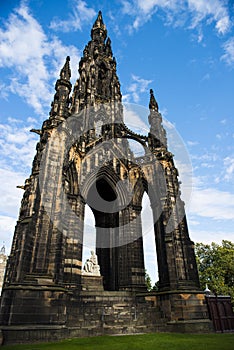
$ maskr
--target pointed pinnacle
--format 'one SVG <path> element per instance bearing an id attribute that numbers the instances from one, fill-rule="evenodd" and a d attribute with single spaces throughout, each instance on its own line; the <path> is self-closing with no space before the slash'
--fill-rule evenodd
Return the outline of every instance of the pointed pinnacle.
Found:
<path id="1" fill-rule="evenodd" d="M 102 14 L 102 13 L 103 12 L 99 11 L 96 21 L 95 21 L 91 31 L 91 35 L 92 39 L 97 39 L 102 37 L 104 41 L 106 39 L 107 33 L 106 27 L 103 21 Z"/>
<path id="2" fill-rule="evenodd" d="M 154 96 L 153 90 L 151 88 L 150 90 L 150 96 L 149 109 L 154 110 L 156 110 L 158 113 L 158 104 Z"/>
<path id="3" fill-rule="evenodd" d="M 99 10 L 97 18 L 93 26 L 93 29 L 97 27 L 99 28 L 106 29 L 105 25 L 104 24 L 102 16 L 102 12 L 100 11 Z"/>
<path id="4" fill-rule="evenodd" d="M 67 56 L 66 61 L 62 69 L 61 70 L 60 74 L 60 78 L 66 80 L 70 81 L 71 76 L 70 63 L 69 64 L 70 60 L 70 58 L 71 57 Z"/>
<path id="5" fill-rule="evenodd" d="M 107 55 L 113 56 L 111 45 L 111 40 L 108 36 L 106 43 L 106 52 L 109 54 Z"/>

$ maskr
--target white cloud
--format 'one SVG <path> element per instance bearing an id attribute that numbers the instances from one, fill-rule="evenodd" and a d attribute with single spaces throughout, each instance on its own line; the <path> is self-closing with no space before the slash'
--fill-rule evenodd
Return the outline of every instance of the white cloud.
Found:
<path id="1" fill-rule="evenodd" d="M 128 127 L 132 130 L 137 133 L 143 134 L 147 134 L 149 130 L 149 126 L 142 120 L 142 113 L 145 111 L 140 108 L 138 109 L 136 105 L 130 103 L 126 103 L 125 105 L 124 103 L 124 121 Z"/>
<path id="2" fill-rule="evenodd" d="M 202 162 L 216 163 L 220 158 L 218 153 L 207 150 L 203 150 L 203 153 L 201 154 L 192 154 L 191 157 L 192 160 L 200 162 L 198 163 L 200 164 Z"/>
<path id="3" fill-rule="evenodd" d="M 15 217 L 18 212 L 20 203 L 20 199 L 22 198 L 23 192 L 21 189 L 16 188 L 16 186 L 20 185 L 24 185 L 25 178 L 26 178 L 24 173 L 20 172 L 16 172 L 12 170 L 9 170 L 2 168 L 0 170 L 0 188 L 1 196 L 0 207 L 0 211 L 1 215 L 6 215 L 11 217 Z"/>
<path id="4" fill-rule="evenodd" d="M 61 56 L 64 55 L 63 62 L 64 62 L 68 52 L 72 52 L 72 55 L 78 60 L 79 55 L 77 49 L 72 46 L 66 47 L 55 36 L 50 41 L 40 24 L 34 18 L 30 12 L 28 7 L 22 2 L 19 8 L 13 12 L 5 23 L 5 28 L 0 30 L 0 68 L 9 68 L 11 72 L 10 82 L 8 84 L 8 91 L 17 94 L 27 102 L 39 114 L 44 114 L 44 107 L 48 108 L 53 97 L 53 85 L 49 80 L 54 77 L 54 72 L 58 70 L 58 63 L 61 69 Z M 54 57 L 52 64 L 48 65 L 48 56 Z"/>
<path id="5" fill-rule="evenodd" d="M 121 34 L 121 29 L 118 23 L 118 16 L 116 16 L 116 13 L 111 13 L 113 12 L 109 11 L 108 14 L 109 19 L 111 20 L 112 30 L 115 32 L 116 36 L 120 36 Z"/>
<path id="6" fill-rule="evenodd" d="M 0 124 L 0 147 L 1 153 L 0 160 L 2 164 L 9 169 L 9 164 L 12 168 L 17 167 L 26 169 L 30 168 L 32 163 L 33 157 L 35 154 L 35 147 L 38 137 L 28 131 L 34 126 L 31 124 L 26 125 L 23 123 L 16 123 L 13 119 L 9 119 L 9 124 Z"/>
<path id="7" fill-rule="evenodd" d="M 71 76 L 71 80 L 74 84 L 77 78 L 77 68 L 81 57 L 80 55 L 80 51 L 74 46 L 65 46 L 57 37 L 53 37 L 53 39 L 50 43 L 51 55 L 54 58 L 51 60 L 53 68 L 50 71 L 50 77 L 53 77 L 52 76 L 56 79 L 58 79 L 58 75 L 65 62 L 65 58 L 69 52 L 70 60 Z"/>
<path id="8" fill-rule="evenodd" d="M 130 27 L 130 31 L 136 30 L 145 23 L 150 20 L 154 13 L 159 9 L 163 10 L 166 16 L 166 24 L 177 26 L 184 25 L 189 18 L 191 20 L 190 28 L 192 29 L 197 28 L 199 32 L 198 42 L 202 41 L 203 37 L 200 25 L 205 19 L 208 24 L 214 21 L 216 30 L 220 34 L 225 34 L 231 27 L 231 22 L 228 11 L 227 5 L 222 0 L 147 0 L 149 1 L 142 0 L 134 0 L 130 1 L 122 1 L 123 13 L 134 17 L 133 23 Z"/>
<path id="9" fill-rule="evenodd" d="M 132 74 L 132 79 L 133 81 L 127 89 L 127 90 L 130 94 L 130 96 L 128 95 L 129 97 L 131 96 L 134 102 L 137 103 L 139 102 L 140 98 L 140 94 L 146 92 L 150 83 L 153 81 L 144 79 Z"/>
<path id="10" fill-rule="evenodd" d="M 199 189 L 201 188 L 194 188 L 190 204 L 190 211 L 193 215 L 197 215 L 203 217 L 209 218 L 213 220 L 234 220 L 234 194 L 227 192 L 221 191 L 215 188 Z"/>
<path id="11" fill-rule="evenodd" d="M 57 18 L 54 19 L 50 24 L 50 28 L 57 31 L 67 32 L 81 30 L 84 23 L 90 22 L 96 14 L 96 12 L 93 8 L 89 7 L 88 7 L 86 2 L 82 0 L 75 0 L 77 1 L 73 1 L 72 9 L 72 13 L 69 15 L 67 20 L 61 20 Z"/>
<path id="12" fill-rule="evenodd" d="M 144 257 L 145 267 L 151 278 L 153 283 L 154 284 L 158 279 L 156 249 L 154 231 L 154 223 L 151 206 L 150 205 L 150 201 L 148 195 L 145 193 L 143 197 L 142 204 L 142 210 L 141 214 L 142 222 L 143 242 L 144 252 Z"/>
<path id="13" fill-rule="evenodd" d="M 227 123 L 227 119 L 222 119 L 220 122 L 221 124 L 226 125 Z"/>
<path id="14" fill-rule="evenodd" d="M 228 65 L 232 65 L 234 62 L 234 37 L 231 37 L 230 39 L 225 42 L 223 46 L 224 50 L 225 53 L 222 55 L 221 60 L 225 61 Z"/>
<path id="15" fill-rule="evenodd" d="M 225 5 L 223 1 L 217 0 L 199 0 L 201 1 L 193 0 L 188 0 L 188 6 L 189 10 L 193 13 L 193 20 L 192 27 L 196 27 L 199 23 L 205 19 L 209 22 L 215 22 L 215 27 L 219 34 L 225 34 L 229 30 L 231 26 L 231 22 L 228 13 L 228 9 Z"/>
<path id="16" fill-rule="evenodd" d="M 8 96 L 7 86 L 3 83 L 2 84 L 0 80 L 0 98 L 3 98 L 1 99 L 7 100 Z"/>
<path id="17" fill-rule="evenodd" d="M 187 141 L 188 146 L 195 146 L 199 144 L 197 141 Z"/>
<path id="18" fill-rule="evenodd" d="M 224 178 L 225 180 L 230 181 L 234 179 L 234 158 L 228 157 L 227 156 L 224 160 L 225 173 Z"/>
<path id="19" fill-rule="evenodd" d="M 7 249 L 8 254 L 10 251 L 10 247 L 18 214 L 23 193 L 22 189 L 17 188 L 18 185 L 23 186 L 26 178 L 29 177 L 32 161 L 36 152 L 35 147 L 38 136 L 29 132 L 35 122 L 37 121 L 32 118 L 28 118 L 27 123 L 13 118 L 8 118 L 8 124 L 0 124 L 0 160 L 1 164 L 0 175 L 0 191 L 1 195 L 0 208 L 0 243 L 4 241 Z"/>
<path id="20" fill-rule="evenodd" d="M 49 51 L 47 45 L 46 37 L 41 27 L 35 19 L 31 16 L 27 7 L 22 4 L 9 18 L 5 25 L 6 30 L 0 30 L 0 66 L 3 67 L 13 68 L 18 73 L 12 76 L 10 90 L 25 98 L 30 105 L 34 105 L 35 110 L 38 112 L 42 112 L 41 107 L 41 102 L 45 101 L 49 102 L 48 95 L 48 85 L 47 87 L 48 73 L 42 57 L 48 55 Z M 21 81 L 23 77 L 24 82 Z"/>
<path id="21" fill-rule="evenodd" d="M 1 247 L 3 243 L 3 241 L 6 248 L 6 253 L 9 254 L 10 252 L 11 242 L 13 237 L 14 229 L 14 228 L 16 224 L 16 218 L 5 215 L 0 215 L 0 245 Z"/>
<path id="22" fill-rule="evenodd" d="M 11 243 L 13 236 L 17 218 L 23 193 L 22 189 L 15 187 L 19 185 L 24 185 L 24 182 L 27 176 L 22 172 L 17 172 L 12 170 L 1 168 L 0 171 L 0 191 L 1 195 L 0 208 L 0 245 L 5 242 L 6 249 L 8 254 L 10 251 Z"/>
<path id="23" fill-rule="evenodd" d="M 221 244 L 223 239 L 227 240 L 234 241 L 234 234 L 230 232 L 223 230 L 217 230 L 214 226 L 214 229 L 206 230 L 202 230 L 200 226 L 197 230 L 193 227 L 191 227 L 190 230 L 190 237 L 193 241 L 197 242 L 201 242 L 204 244 L 210 244 L 213 242 L 218 243 L 216 244 Z M 190 219 L 188 223 L 191 223 Z"/>
<path id="24" fill-rule="evenodd" d="M 207 73 L 202 77 L 201 81 L 205 81 L 210 80 L 210 75 L 211 74 Z"/>

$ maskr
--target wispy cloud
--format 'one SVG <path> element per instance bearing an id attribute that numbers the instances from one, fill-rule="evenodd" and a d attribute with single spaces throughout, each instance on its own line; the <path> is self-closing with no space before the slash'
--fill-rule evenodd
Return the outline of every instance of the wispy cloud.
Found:
<path id="1" fill-rule="evenodd" d="M 233 65 L 234 61 L 234 37 L 231 37 L 230 39 L 225 42 L 223 46 L 224 52 L 224 53 L 221 58 L 221 60 L 225 61 L 228 65 Z"/>
<path id="2" fill-rule="evenodd" d="M 72 11 L 69 15 L 67 20 L 62 20 L 58 18 L 53 19 L 53 20 L 50 24 L 50 28 L 56 31 L 68 32 L 73 31 L 82 30 L 82 28 L 83 24 L 88 23 L 96 16 L 96 12 L 92 7 L 88 7 L 87 3 L 85 1 L 81 0 L 73 0 L 72 5 Z"/>
<path id="3" fill-rule="evenodd" d="M 195 27 L 204 20 L 207 20 L 208 23 L 215 22 L 215 28 L 219 34 L 224 34 L 230 29 L 231 25 L 231 21 L 228 12 L 228 8 L 223 1 L 217 0 L 199 0 L 201 1 L 193 0 L 187 0 L 187 5 L 189 10 L 193 15 L 192 23 L 192 27 Z"/>
<path id="4" fill-rule="evenodd" d="M 21 169 L 30 169 L 35 152 L 35 148 L 37 137 L 28 131 L 36 124 L 26 123 L 17 123 L 12 119 L 8 119 L 8 124 L 0 124 L 0 159 L 2 166 L 8 169 L 13 169 L 18 167 Z"/>
<path id="5" fill-rule="evenodd" d="M 189 222 L 191 224 L 190 229 L 190 237 L 196 242 L 201 242 L 205 244 L 209 244 L 213 242 L 220 243 L 221 243 L 223 239 L 233 241 L 233 236 L 232 232 L 227 231 L 223 230 L 218 230 L 214 227 L 213 229 L 206 229 L 208 230 L 201 229 L 201 225 L 197 225 L 198 229 L 195 228 L 191 219 Z"/>
<path id="6" fill-rule="evenodd" d="M 1 194 L 0 209 L 0 214 L 4 216 L 6 216 L 15 217 L 15 216 L 19 209 L 20 205 L 20 200 L 22 197 L 23 191 L 17 188 L 18 185 L 24 185 L 25 178 L 26 178 L 24 173 L 22 172 L 18 172 L 1 168 L 0 171 L 0 190 Z M 7 180 L 7 186 L 6 183 L 6 178 Z"/>
<path id="7" fill-rule="evenodd" d="M 5 95 L 10 92 L 17 94 L 26 101 L 26 103 L 33 107 L 36 113 L 43 114 L 45 105 L 48 108 L 52 98 L 53 92 L 51 80 L 54 76 L 54 72 L 58 70 L 58 65 L 61 69 L 61 56 L 63 56 L 63 63 L 68 51 L 73 56 L 78 63 L 79 54 L 78 50 L 73 46 L 65 47 L 60 40 L 54 37 L 50 40 L 46 35 L 41 26 L 32 15 L 23 1 L 20 6 L 11 14 L 5 24 L 5 28 L 0 30 L 0 68 L 9 68 L 11 71 L 10 79 Z M 54 57 L 51 64 L 48 63 L 48 57 Z"/>
<path id="8" fill-rule="evenodd" d="M 133 74 L 132 75 L 132 82 L 127 89 L 128 94 L 125 96 L 125 100 L 130 101 L 128 100 L 132 100 L 136 103 L 138 103 L 140 99 L 140 94 L 146 92 L 150 83 L 153 81 L 141 78 Z"/>
<path id="9" fill-rule="evenodd" d="M 202 41 L 203 37 L 200 25 L 205 21 L 209 24 L 211 23 L 215 23 L 215 27 L 218 34 L 225 34 L 231 27 L 231 22 L 228 10 L 228 7 L 226 3 L 220 0 L 152 0 L 148 1 L 142 0 L 122 0 L 122 10 L 124 14 L 127 14 L 133 17 L 133 21 L 130 27 L 130 31 L 139 29 L 143 24 L 150 20 L 157 10 L 162 10 L 166 16 L 166 24 L 177 26 L 187 25 L 190 29 L 198 28 L 198 42 Z"/>
<path id="10" fill-rule="evenodd" d="M 18 185 L 23 185 L 25 180 L 26 176 L 23 172 L 18 172 L 14 170 L 5 169 L 1 167 L 0 170 L 0 191 L 1 195 L 0 208 L 0 240 L 1 238 L 0 245 L 4 241 L 8 252 L 10 251 L 10 247 L 12 238 L 13 237 L 14 229 L 16 222 L 16 217 L 20 207 L 20 202 L 23 194 L 22 190 L 15 187 Z"/>
<path id="11" fill-rule="evenodd" d="M 125 105 L 124 103 L 124 121 L 129 128 L 137 133 L 143 134 L 147 134 L 149 129 L 149 126 L 143 121 L 142 114 L 143 110 L 142 109 L 136 110 L 138 109 L 133 107 L 137 107 L 137 106 L 126 103 Z"/>
<path id="12" fill-rule="evenodd" d="M 35 148 L 38 138 L 36 135 L 29 132 L 32 127 L 37 125 L 35 119 L 29 117 L 26 122 L 15 118 L 8 118 L 8 122 L 4 124 L 0 124 L 0 161 L 1 165 L 0 172 L 0 191 L 1 195 L 0 208 L 0 237 L 1 241 L 4 241 L 8 252 L 9 252 L 11 241 L 13 234 L 17 216 L 20 206 L 20 202 L 22 198 L 23 192 L 22 190 L 17 188 L 18 185 L 24 185 L 26 179 L 29 175 L 32 162 L 36 151 Z"/>
<path id="13" fill-rule="evenodd" d="M 6 215 L 0 215 L 0 230 L 1 234 L 0 241 L 0 245 L 2 245 L 3 241 L 6 247 L 7 255 L 10 251 L 11 240 L 14 230 L 14 228 L 16 223 L 16 219 L 17 218 Z"/>
<path id="14" fill-rule="evenodd" d="M 187 141 L 188 146 L 192 146 L 191 147 L 198 145 L 200 143 L 197 141 Z"/>
<path id="15" fill-rule="evenodd" d="M 224 167 L 225 171 L 224 178 L 226 181 L 233 181 L 234 179 L 234 157 L 229 157 L 231 156 L 224 158 Z"/>
<path id="16" fill-rule="evenodd" d="M 227 192 L 214 188 L 205 188 L 207 189 L 194 188 L 190 204 L 190 211 L 193 215 L 197 215 L 203 217 L 209 218 L 215 220 L 234 220 L 234 194 Z"/>
<path id="17" fill-rule="evenodd" d="M 0 191 L 1 195 L 0 210 L 0 237 L 1 241 L 0 243 L 4 241 L 8 252 L 9 252 L 12 239 L 16 222 L 17 213 L 19 212 L 20 204 L 21 198 L 22 200 L 23 191 L 17 188 L 18 185 L 23 185 L 26 178 L 26 174 L 20 171 L 19 172 L 1 167 L 0 170 Z"/>

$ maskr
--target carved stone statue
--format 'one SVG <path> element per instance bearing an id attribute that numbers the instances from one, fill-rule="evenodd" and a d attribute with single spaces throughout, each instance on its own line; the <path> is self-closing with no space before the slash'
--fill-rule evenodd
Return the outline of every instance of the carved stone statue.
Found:
<path id="1" fill-rule="evenodd" d="M 93 250 L 91 252 L 91 257 L 88 259 L 86 261 L 84 266 L 83 275 L 87 275 L 100 276 L 100 266 L 98 265 L 98 261 L 97 256 Z"/>

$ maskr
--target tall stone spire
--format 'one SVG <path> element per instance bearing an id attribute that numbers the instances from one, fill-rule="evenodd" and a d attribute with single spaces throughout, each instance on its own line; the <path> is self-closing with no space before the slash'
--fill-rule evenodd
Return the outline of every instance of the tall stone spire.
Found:
<path id="1" fill-rule="evenodd" d="M 101 41 L 105 41 L 107 34 L 106 26 L 105 25 L 103 21 L 102 14 L 101 10 L 100 12 L 99 10 L 98 16 L 95 22 L 91 31 L 91 36 L 92 40 Z"/>
<path id="2" fill-rule="evenodd" d="M 91 40 L 86 46 L 83 52 L 83 56 L 80 61 L 79 68 L 79 77 L 75 85 L 72 100 L 72 113 L 78 113 L 86 107 L 95 106 L 106 103 L 117 102 L 121 102 L 120 84 L 116 72 L 116 61 L 112 53 L 110 38 L 107 38 L 107 32 L 106 27 L 103 21 L 101 12 L 100 11 L 91 31 Z"/>
<path id="3" fill-rule="evenodd" d="M 158 112 L 158 104 L 154 96 L 153 90 L 151 88 L 150 91 L 150 98 L 149 109 L 152 110 L 156 110 L 154 111 Z"/>
<path id="4" fill-rule="evenodd" d="M 51 105 L 50 118 L 54 118 L 63 120 L 64 118 L 68 117 L 69 113 L 69 106 L 70 100 L 69 96 L 71 91 L 72 85 L 70 81 L 71 76 L 70 63 L 70 58 L 71 57 L 67 56 L 66 61 L 63 67 L 60 72 L 60 79 L 58 79 L 55 85 L 55 88 L 56 92 L 54 96 L 54 100 Z"/>
<path id="5" fill-rule="evenodd" d="M 152 150 L 154 149 L 158 149 L 162 147 L 166 149 L 167 147 L 167 143 L 166 132 L 162 124 L 162 117 L 158 110 L 158 104 L 154 96 L 154 93 L 152 89 L 150 89 L 150 100 L 149 105 L 150 113 L 148 118 L 150 125 L 150 133 L 149 133 L 151 140 L 151 144 Z"/>

